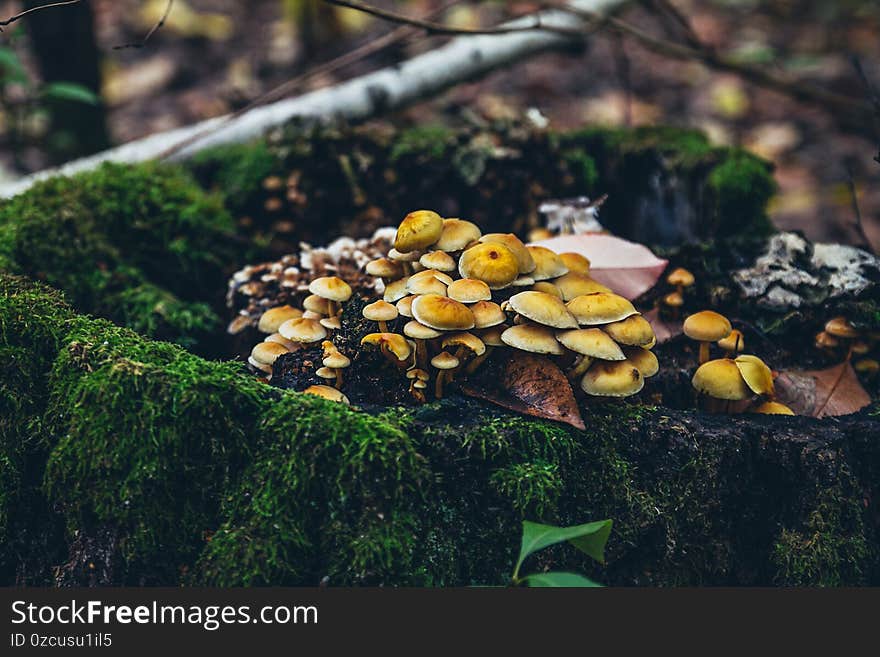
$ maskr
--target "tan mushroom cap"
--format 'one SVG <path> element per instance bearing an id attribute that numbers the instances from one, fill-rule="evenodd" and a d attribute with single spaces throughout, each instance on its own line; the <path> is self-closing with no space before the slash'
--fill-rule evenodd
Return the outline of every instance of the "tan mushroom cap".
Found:
<path id="1" fill-rule="evenodd" d="M 248 356 L 247 361 L 251 366 L 261 371 L 268 374 L 272 374 L 272 366 L 255 360 L 252 356 Z"/>
<path id="2" fill-rule="evenodd" d="M 612 337 L 617 342 L 624 345 L 633 346 L 644 346 L 652 343 L 654 339 L 654 332 L 649 322 L 643 317 L 637 314 L 620 321 L 607 324 L 602 326 L 602 329 Z"/>
<path id="3" fill-rule="evenodd" d="M 382 257 L 367 263 L 365 270 L 367 274 L 377 277 L 391 279 L 397 279 L 403 275 L 403 270 L 400 263 L 386 257 Z"/>
<path id="4" fill-rule="evenodd" d="M 409 368 L 406 373 L 406 379 L 415 379 L 423 381 L 427 381 L 430 377 L 429 373 L 423 369 L 419 368 Z"/>
<path id="5" fill-rule="evenodd" d="M 456 218 L 443 219 L 442 230 L 440 237 L 434 245 L 435 248 L 445 252 L 460 251 L 466 248 L 468 244 L 479 240 L 482 234 L 478 226 L 472 222 Z"/>
<path id="6" fill-rule="evenodd" d="M 731 352 L 744 349 L 745 345 L 744 337 L 741 331 L 733 329 L 728 336 L 717 341 L 717 345 L 724 351 Z"/>
<path id="7" fill-rule="evenodd" d="M 509 346 L 528 352 L 561 355 L 565 353 L 563 348 L 557 340 L 552 330 L 546 327 L 529 324 L 521 324 L 505 329 L 501 335 L 502 342 Z"/>
<path id="8" fill-rule="evenodd" d="M 305 310 L 302 315 L 302 319 L 306 319 L 319 320 L 324 317 L 325 313 L 318 312 L 310 310 Z"/>
<path id="9" fill-rule="evenodd" d="M 838 338 L 851 339 L 859 337 L 862 334 L 856 329 L 852 325 L 845 317 L 839 316 L 831 319 L 826 322 L 824 330 L 827 333 Z"/>
<path id="10" fill-rule="evenodd" d="M 399 313 L 397 308 L 390 303 L 383 300 L 377 300 L 377 301 L 367 305 L 363 309 L 362 314 L 365 319 L 372 321 L 391 321 L 397 318 Z"/>
<path id="11" fill-rule="evenodd" d="M 414 318 L 425 325 L 438 330 L 468 330 L 474 327 L 474 316 L 467 306 L 450 298 L 434 294 L 425 294 L 417 297 L 412 304 L 412 310 Z"/>
<path id="12" fill-rule="evenodd" d="M 538 281 L 557 278 L 569 272 L 568 269 L 558 254 L 551 250 L 545 247 L 536 245 L 530 245 L 526 247 L 536 265 L 535 269 L 530 273 L 531 277 Z"/>
<path id="13" fill-rule="evenodd" d="M 563 301 L 569 301 L 578 296 L 600 293 L 610 293 L 611 289 L 595 280 L 586 274 L 574 271 L 569 272 L 553 280 L 553 283 L 561 293 Z"/>
<path id="14" fill-rule="evenodd" d="M 793 410 L 784 404 L 774 401 L 765 401 L 752 409 L 750 412 L 758 414 L 783 415 L 794 416 L 795 414 Z"/>
<path id="15" fill-rule="evenodd" d="M 534 291 L 544 292 L 562 299 L 563 297 L 561 290 L 552 282 L 548 281 L 540 281 L 533 284 L 531 288 Z"/>
<path id="16" fill-rule="evenodd" d="M 683 306 L 684 302 L 683 296 L 679 292 L 675 291 L 670 293 L 669 293 L 663 297 L 663 304 L 669 307 L 673 308 L 677 308 Z"/>
<path id="17" fill-rule="evenodd" d="M 529 287 L 535 285 L 535 280 L 531 276 L 525 275 L 519 275 L 511 284 L 512 287 Z"/>
<path id="18" fill-rule="evenodd" d="M 282 305 L 265 311 L 260 318 L 257 329 L 263 333 L 270 334 L 276 333 L 280 325 L 288 320 L 302 317 L 302 310 L 293 307 L 289 305 Z"/>
<path id="19" fill-rule="evenodd" d="M 316 294 L 309 294 L 303 301 L 303 308 L 308 311 L 322 315 L 328 314 L 329 310 L 329 300 Z"/>
<path id="20" fill-rule="evenodd" d="M 403 253 L 394 248 L 391 248 L 388 253 L 388 258 L 389 258 L 397 262 L 417 263 L 423 253 L 420 251 L 414 251 L 406 253 Z"/>
<path id="21" fill-rule="evenodd" d="M 491 233 L 482 236 L 479 241 L 483 243 L 495 243 L 504 245 L 513 253 L 517 260 L 519 274 L 528 274 L 535 270 L 536 265 L 529 251 L 521 240 L 512 233 Z"/>
<path id="22" fill-rule="evenodd" d="M 325 328 L 331 330 L 340 330 L 342 326 L 340 318 L 337 316 L 333 316 L 335 317 L 321 318 L 317 321 Z"/>
<path id="23" fill-rule="evenodd" d="M 535 291 L 526 291 L 511 296 L 509 300 L 510 307 L 520 315 L 540 324 L 560 329 L 577 328 L 579 323 L 559 298 L 547 293 Z"/>
<path id="24" fill-rule="evenodd" d="M 418 250 L 423 250 L 438 241 L 441 235 L 443 226 L 443 220 L 437 213 L 429 210 L 420 210 L 409 213 L 399 225 L 393 247 L 403 254 Z"/>
<path id="25" fill-rule="evenodd" d="M 709 310 L 705 310 L 688 316 L 683 323 L 683 330 L 686 336 L 694 340 L 705 342 L 716 342 L 728 336 L 733 329 L 728 319 L 719 313 Z"/>
<path id="26" fill-rule="evenodd" d="M 741 374 L 739 369 L 733 359 L 724 359 L 710 360 L 699 367 L 693 377 L 692 384 L 697 391 L 716 399 L 737 401 L 747 399 L 753 395 Z"/>
<path id="27" fill-rule="evenodd" d="M 336 374 L 333 369 L 328 366 L 324 366 L 317 369 L 315 373 L 318 377 L 326 379 L 336 379 Z"/>
<path id="28" fill-rule="evenodd" d="M 419 258 L 419 263 L 427 269 L 432 269 L 444 272 L 453 271 L 457 268 L 456 260 L 442 250 L 436 250 L 424 254 Z"/>
<path id="29" fill-rule="evenodd" d="M 695 279 L 692 273 L 686 269 L 680 267 L 675 269 L 668 275 L 666 280 L 669 285 L 687 287 L 693 285 Z"/>
<path id="30" fill-rule="evenodd" d="M 265 338 L 263 342 L 274 342 L 280 344 L 286 348 L 290 351 L 297 350 L 302 346 L 300 343 L 296 343 L 283 337 L 280 333 L 273 333 Z"/>
<path id="31" fill-rule="evenodd" d="M 447 286 L 437 279 L 432 276 L 417 278 L 414 276 L 408 280 L 406 287 L 406 291 L 411 294 L 419 295 L 424 294 L 432 294 L 445 296 L 447 292 Z"/>
<path id="32" fill-rule="evenodd" d="M 383 295 L 383 299 L 388 302 L 395 302 L 403 298 L 408 295 L 407 286 L 408 278 L 402 278 L 389 283 L 385 288 Z"/>
<path id="33" fill-rule="evenodd" d="M 432 358 L 430 362 L 433 367 L 440 370 L 447 370 L 455 368 L 460 364 L 459 359 L 447 352 L 443 351 Z"/>
<path id="34" fill-rule="evenodd" d="M 464 347 L 472 352 L 476 356 L 482 355 L 486 351 L 486 347 L 481 339 L 469 332 L 463 331 L 455 333 L 449 335 L 443 339 L 441 346 L 445 349 L 451 346 L 457 346 Z"/>
<path id="35" fill-rule="evenodd" d="M 327 336 L 327 330 L 315 319 L 299 318 L 301 319 L 288 320 L 279 327 L 279 333 L 284 337 L 294 342 L 303 343 L 310 343 L 322 340 Z"/>
<path id="36" fill-rule="evenodd" d="M 590 272 L 591 263 L 589 259 L 581 254 L 573 252 L 566 252 L 558 254 L 559 256 L 565 266 L 568 268 L 569 272 L 574 272 L 586 275 Z"/>
<path id="37" fill-rule="evenodd" d="M 339 351 L 334 351 L 327 355 L 322 361 L 323 365 L 330 368 L 339 369 L 343 369 L 349 367 L 351 363 L 350 359 Z"/>
<path id="38" fill-rule="evenodd" d="M 624 360 L 626 357 L 620 347 L 610 336 L 600 329 L 596 328 L 557 331 L 556 337 L 560 343 L 570 350 L 577 353 L 600 359 L 611 361 Z"/>
<path id="39" fill-rule="evenodd" d="M 274 342 L 261 342 L 254 346 L 251 353 L 251 357 L 256 361 L 262 364 L 272 365 L 277 358 L 282 355 L 290 351 L 281 344 Z"/>
<path id="40" fill-rule="evenodd" d="M 326 276 L 314 279 L 309 285 L 309 292 L 329 300 L 337 302 L 343 302 L 348 300 L 352 294 L 352 288 L 343 280 L 337 276 Z"/>
<path id="41" fill-rule="evenodd" d="M 313 385 L 303 390 L 303 394 L 307 394 L 324 398 L 331 401 L 343 403 L 350 406 L 350 402 L 346 395 L 345 395 L 336 388 L 324 385 Z"/>
<path id="42" fill-rule="evenodd" d="M 439 281 L 448 287 L 454 280 L 449 274 L 435 269 L 424 269 L 410 276 L 410 279 L 415 279 L 416 281 L 427 280 L 432 278 Z"/>
<path id="43" fill-rule="evenodd" d="M 612 361 L 597 360 L 592 365 L 581 380 L 581 387 L 584 392 L 593 396 L 626 397 L 638 393 L 644 387 L 644 378 L 638 368 L 630 360 Z"/>
<path id="44" fill-rule="evenodd" d="M 659 371 L 659 362 L 655 354 L 648 349 L 641 347 L 624 347 L 623 351 L 629 361 L 638 368 L 644 378 L 648 378 L 656 375 Z"/>
<path id="45" fill-rule="evenodd" d="M 580 325 L 599 325 L 619 321 L 637 314 L 637 310 L 628 299 L 613 293 L 597 293 L 593 294 L 578 296 L 569 301 L 566 305 L 569 310 L 577 320 Z"/>
<path id="46" fill-rule="evenodd" d="M 507 327 L 498 325 L 478 331 L 478 335 L 485 345 L 493 347 L 497 347 L 504 346 L 505 343 L 500 339 Z"/>
<path id="47" fill-rule="evenodd" d="M 772 396 L 774 392 L 774 382 L 772 372 L 768 366 L 761 359 L 754 355 L 742 354 L 735 359 L 735 363 L 747 385 L 755 394 L 768 396 Z"/>
<path id="48" fill-rule="evenodd" d="M 480 280 L 467 278 L 463 278 L 454 281 L 447 287 L 447 296 L 462 303 L 469 304 L 492 299 L 492 294 L 490 288 L 485 282 Z"/>
<path id="49" fill-rule="evenodd" d="M 463 252 L 459 260 L 459 272 L 462 278 L 478 279 L 484 282 L 492 289 L 501 289 L 509 285 L 517 278 L 519 271 L 518 261 L 512 251 L 502 244 L 489 242 L 476 244 Z"/>
<path id="50" fill-rule="evenodd" d="M 815 347 L 822 349 L 832 349 L 838 347 L 840 343 L 837 338 L 824 331 L 822 331 L 815 336 Z"/>
<path id="51" fill-rule="evenodd" d="M 394 354 L 399 361 L 404 361 L 411 355 L 412 351 L 410 344 L 402 335 L 387 332 L 385 333 L 372 333 L 365 336 L 361 341 L 361 345 L 371 345 L 379 347 L 385 346 L 390 352 Z"/>
<path id="52" fill-rule="evenodd" d="M 499 305 L 493 302 L 492 301 L 479 301 L 469 306 L 474 318 L 474 328 L 480 329 L 487 328 L 501 324 L 506 320 L 506 315 L 501 309 Z"/>
<path id="53" fill-rule="evenodd" d="M 411 306 L 417 295 L 410 295 L 397 300 L 396 307 L 400 315 L 405 317 L 412 318 L 412 313 Z"/>
<path id="54" fill-rule="evenodd" d="M 418 340 L 427 340 L 436 338 L 442 335 L 442 333 L 419 322 L 411 319 L 404 327 L 403 331 L 406 336 Z"/>

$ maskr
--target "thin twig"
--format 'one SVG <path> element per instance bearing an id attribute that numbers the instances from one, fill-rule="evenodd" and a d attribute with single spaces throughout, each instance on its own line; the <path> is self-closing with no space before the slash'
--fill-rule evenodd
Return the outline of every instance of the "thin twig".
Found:
<path id="1" fill-rule="evenodd" d="M 475 35 L 498 35 L 534 31 L 546 31 L 569 36 L 583 36 L 583 31 L 576 29 L 570 29 L 543 24 L 537 15 L 532 25 L 514 26 L 500 26 L 481 28 L 457 28 L 428 20 L 409 17 L 395 12 L 370 5 L 359 0 L 322 0 L 326 3 L 359 11 L 393 23 L 407 25 L 421 29 L 431 35 L 448 35 L 452 36 Z"/>
<path id="2" fill-rule="evenodd" d="M 831 400 L 834 396 L 842 381 L 846 372 L 850 365 L 850 361 L 852 350 L 850 346 L 850 351 L 847 356 L 846 360 L 840 364 L 840 372 L 834 382 L 828 394 L 821 405 L 814 411 L 813 416 L 820 418 Z"/>
<path id="3" fill-rule="evenodd" d="M 702 42 L 690 22 L 680 10 L 669 0 L 645 0 L 662 15 L 672 18 L 673 22 L 677 24 L 683 33 L 686 40 L 693 48 L 700 50 L 709 50 L 708 46 Z"/>
<path id="4" fill-rule="evenodd" d="M 865 248 L 871 253 L 877 255 L 872 242 L 865 231 L 859 204 L 856 185 L 854 179 L 853 170 L 851 166 L 847 164 L 847 182 L 854 214 L 854 226 Z"/>
<path id="5" fill-rule="evenodd" d="M 3 32 L 2 28 L 11 24 L 19 20 L 32 13 L 51 8 L 75 4 L 79 4 L 82 0 L 65 0 L 67 1 L 55 2 L 50 4 L 34 7 L 19 13 L 5 20 L 0 20 L 0 32 Z"/>
<path id="6" fill-rule="evenodd" d="M 170 14 L 175 0 L 168 0 L 165 10 L 159 20 L 149 31 L 141 41 L 113 46 L 113 50 L 119 50 L 131 48 L 139 49 L 144 47 L 148 41 L 157 31 L 163 27 Z"/>

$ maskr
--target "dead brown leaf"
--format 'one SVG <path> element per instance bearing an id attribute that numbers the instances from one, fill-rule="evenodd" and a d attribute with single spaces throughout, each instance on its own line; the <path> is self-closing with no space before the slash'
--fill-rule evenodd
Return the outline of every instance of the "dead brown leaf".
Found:
<path id="1" fill-rule="evenodd" d="M 869 404 L 871 399 L 862 386 L 849 362 L 844 362 L 823 370 L 782 372 L 776 379 L 775 384 L 778 400 L 790 407 L 796 414 L 817 417 L 838 416 L 854 413 Z"/>
<path id="2" fill-rule="evenodd" d="M 461 384 L 461 389 L 464 394 L 484 400 L 517 412 L 537 417 L 565 423 L 580 429 L 586 429 L 570 384 L 561 369 L 546 357 L 518 351 L 509 355 L 501 365 L 497 386 Z"/>
<path id="3" fill-rule="evenodd" d="M 659 309 L 654 308 L 644 313 L 643 317 L 650 323 L 654 332 L 658 344 L 663 343 L 683 333 L 682 320 L 666 320 L 661 315 Z"/>

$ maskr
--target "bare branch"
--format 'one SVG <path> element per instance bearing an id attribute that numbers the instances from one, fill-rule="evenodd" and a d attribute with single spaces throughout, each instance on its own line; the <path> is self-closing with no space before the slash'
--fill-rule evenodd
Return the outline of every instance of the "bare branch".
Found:
<path id="1" fill-rule="evenodd" d="M 2 31 L 2 27 L 7 26 L 35 12 L 47 9 L 75 4 L 79 4 L 82 0 L 68 0 L 60 2 L 55 2 L 50 4 L 34 7 L 19 13 L 5 20 L 0 20 L 0 31 Z"/>
<path id="2" fill-rule="evenodd" d="M 159 20 L 149 31 L 141 41 L 113 46 L 113 50 L 119 50 L 131 48 L 139 49 L 144 47 L 148 41 L 157 31 L 163 27 L 173 8 L 174 0 L 168 0 L 165 10 Z"/>

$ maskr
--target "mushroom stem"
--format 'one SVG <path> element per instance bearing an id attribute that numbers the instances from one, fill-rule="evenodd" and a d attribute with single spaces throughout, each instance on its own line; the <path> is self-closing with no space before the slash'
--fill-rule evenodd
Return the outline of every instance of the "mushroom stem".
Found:
<path id="1" fill-rule="evenodd" d="M 343 381 L 342 376 L 342 368 L 335 368 L 334 371 L 336 377 L 335 386 L 337 389 L 341 389 Z"/>
<path id="2" fill-rule="evenodd" d="M 594 360 L 590 357 L 582 354 L 575 362 L 575 364 L 567 373 L 567 377 L 572 380 L 585 373 Z"/>
<path id="3" fill-rule="evenodd" d="M 331 319 L 335 317 L 339 314 L 340 305 L 333 301 L 328 299 L 328 315 Z"/>
<path id="4" fill-rule="evenodd" d="M 435 390 L 435 399 L 441 399 L 443 395 L 443 388 L 444 376 L 446 372 L 445 370 L 440 370 L 437 375 L 436 379 Z"/>
<path id="5" fill-rule="evenodd" d="M 703 364 L 709 361 L 710 357 L 710 343 L 705 341 L 700 342 L 699 358 L 699 364 Z"/>
<path id="6" fill-rule="evenodd" d="M 387 322 L 383 320 L 379 320 L 378 323 L 379 330 L 384 333 L 388 332 L 387 323 Z"/>
<path id="7" fill-rule="evenodd" d="M 493 348 L 492 346 L 487 345 L 486 350 L 482 355 L 478 356 L 474 359 L 466 366 L 465 371 L 468 375 L 469 374 L 473 373 L 489 356 Z"/>
<path id="8" fill-rule="evenodd" d="M 427 350 L 425 342 L 423 339 L 415 339 L 416 347 L 416 362 L 417 366 L 421 369 L 427 369 Z"/>

